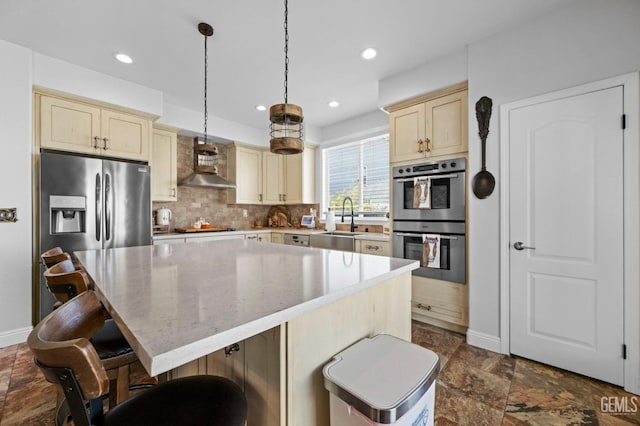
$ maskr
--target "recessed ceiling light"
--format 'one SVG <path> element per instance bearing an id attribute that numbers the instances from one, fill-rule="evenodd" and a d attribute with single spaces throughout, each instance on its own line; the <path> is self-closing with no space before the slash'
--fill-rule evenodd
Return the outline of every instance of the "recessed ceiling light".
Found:
<path id="1" fill-rule="evenodd" d="M 328 103 L 329 107 L 335 108 L 339 106 L 340 105 L 339 102 L 334 100 L 335 101 L 331 101 Z"/>
<path id="2" fill-rule="evenodd" d="M 376 57 L 377 53 L 377 51 L 373 48 L 367 48 L 361 53 L 361 57 L 368 60 L 373 58 Z"/>
<path id="3" fill-rule="evenodd" d="M 113 56 L 119 61 L 126 64 L 131 64 L 133 61 L 131 57 L 123 53 L 117 53 Z"/>
<path id="4" fill-rule="evenodd" d="M 255 109 L 259 111 L 264 111 L 266 110 L 266 106 L 262 105 L 257 105 L 256 104 Z"/>

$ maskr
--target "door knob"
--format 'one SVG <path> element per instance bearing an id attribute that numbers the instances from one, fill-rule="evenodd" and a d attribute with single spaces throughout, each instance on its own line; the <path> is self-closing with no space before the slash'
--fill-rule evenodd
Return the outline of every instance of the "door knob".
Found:
<path id="1" fill-rule="evenodd" d="M 527 246 L 525 246 L 523 242 L 519 241 L 513 244 L 513 246 L 515 249 L 520 251 L 526 249 L 535 249 L 535 247 Z"/>

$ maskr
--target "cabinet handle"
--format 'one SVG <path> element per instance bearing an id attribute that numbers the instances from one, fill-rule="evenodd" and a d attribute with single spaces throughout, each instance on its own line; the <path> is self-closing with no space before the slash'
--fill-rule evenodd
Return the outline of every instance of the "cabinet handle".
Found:
<path id="1" fill-rule="evenodd" d="M 282 194 L 279 194 L 279 201 L 282 201 Z"/>
<path id="2" fill-rule="evenodd" d="M 377 251 L 381 251 L 381 246 L 375 245 L 366 245 L 366 249 L 368 250 Z"/>
<path id="3" fill-rule="evenodd" d="M 106 138 L 103 138 L 104 145 L 103 150 L 107 150 L 109 149 L 108 144 L 109 139 L 105 137 Z"/>
<path id="4" fill-rule="evenodd" d="M 240 350 L 240 347 L 238 343 L 235 343 L 231 345 L 224 348 L 225 357 L 228 357 L 232 355 L 234 351 L 235 352 L 236 352 Z"/>
<path id="5" fill-rule="evenodd" d="M 259 194 L 259 201 L 262 202 L 263 200 L 262 194 Z"/>
<path id="6" fill-rule="evenodd" d="M 417 143 L 418 145 L 418 152 L 421 153 L 423 152 L 423 143 L 422 139 L 419 139 Z"/>
<path id="7" fill-rule="evenodd" d="M 171 188 L 171 196 L 174 197 L 176 196 L 176 188 L 174 187 L 175 188 Z"/>
<path id="8" fill-rule="evenodd" d="M 98 140 L 101 139 L 97 136 L 94 136 L 94 147 L 95 149 L 99 149 L 100 147 L 98 143 Z"/>
<path id="9" fill-rule="evenodd" d="M 429 138 L 426 138 L 426 152 L 431 152 L 431 142 Z"/>
<path id="10" fill-rule="evenodd" d="M 286 194 L 282 194 L 282 201 L 286 201 Z"/>
<path id="11" fill-rule="evenodd" d="M 431 311 L 431 309 L 432 309 L 430 305 L 424 305 L 420 303 L 418 303 L 417 306 L 419 309 L 428 310 L 426 311 Z"/>

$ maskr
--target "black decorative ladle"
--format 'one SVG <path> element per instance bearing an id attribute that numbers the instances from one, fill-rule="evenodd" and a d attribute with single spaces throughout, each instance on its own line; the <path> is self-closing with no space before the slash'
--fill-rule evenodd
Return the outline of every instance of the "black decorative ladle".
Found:
<path id="1" fill-rule="evenodd" d="M 486 170 L 486 141 L 489 131 L 489 123 L 491 115 L 492 105 L 492 100 L 484 95 L 476 104 L 476 115 L 478 123 L 479 135 L 481 139 L 482 151 L 482 164 L 481 171 L 474 176 L 472 183 L 472 188 L 474 193 L 477 198 L 482 199 L 486 198 L 491 195 L 495 187 L 495 178 L 490 172 Z"/>

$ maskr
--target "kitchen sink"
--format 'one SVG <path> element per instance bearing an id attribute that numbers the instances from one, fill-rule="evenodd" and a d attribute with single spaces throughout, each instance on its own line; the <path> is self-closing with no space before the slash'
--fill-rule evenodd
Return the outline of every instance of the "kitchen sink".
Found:
<path id="1" fill-rule="evenodd" d="M 355 235 L 360 235 L 360 233 L 355 233 L 344 231 L 333 231 L 329 232 L 324 232 L 310 235 L 310 246 L 313 247 L 344 251 L 355 252 Z"/>

